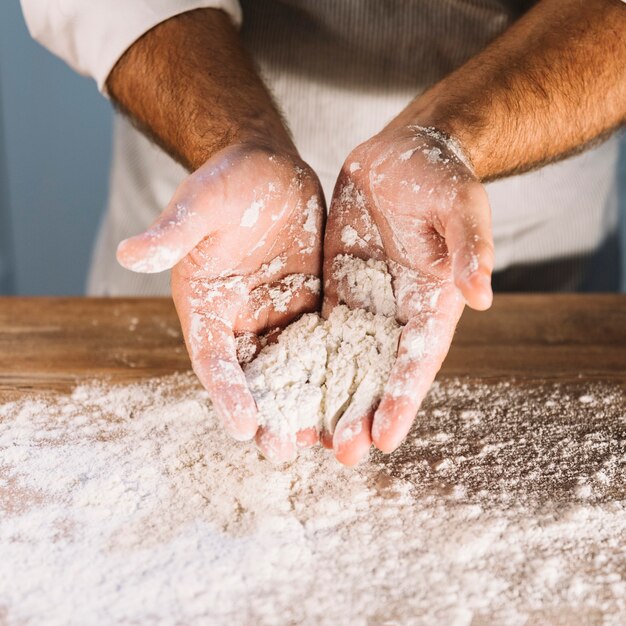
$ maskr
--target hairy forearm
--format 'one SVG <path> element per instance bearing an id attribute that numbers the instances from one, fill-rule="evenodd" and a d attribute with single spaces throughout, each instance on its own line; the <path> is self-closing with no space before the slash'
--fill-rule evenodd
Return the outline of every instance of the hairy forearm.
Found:
<path id="1" fill-rule="evenodd" d="M 107 81 L 107 89 L 118 107 L 170 154 L 189 169 L 196 169 L 216 152 L 232 143 L 253 142 L 263 144 L 270 141 L 288 151 L 295 150 L 278 112 L 239 39 L 238 34 L 225 13 L 212 9 L 202 9 L 183 14 L 163 22 L 145 34 L 129 48 L 115 66 Z"/>
<path id="2" fill-rule="evenodd" d="M 537 5 L 487 48 L 413 102 L 392 124 L 414 123 L 436 127 L 459 140 L 473 164 L 478 176 L 484 180 L 525 171 L 575 152 L 620 126 L 626 119 L 626 5 L 618 0 L 541 0 Z"/>

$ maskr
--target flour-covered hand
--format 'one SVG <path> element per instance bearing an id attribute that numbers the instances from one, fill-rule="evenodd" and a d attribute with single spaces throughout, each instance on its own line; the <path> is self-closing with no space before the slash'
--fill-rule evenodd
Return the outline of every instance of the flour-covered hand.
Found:
<path id="1" fill-rule="evenodd" d="M 324 203 L 318 179 L 309 167 L 293 152 L 274 150 L 263 145 L 237 144 L 220 151 L 184 181 L 158 220 L 145 232 L 122 242 L 118 249 L 118 259 L 123 266 L 138 272 L 158 272 L 172 268 L 172 293 L 194 370 L 209 393 L 214 406 L 229 433 L 238 440 L 250 439 L 256 434 L 257 444 L 266 455 L 277 461 L 294 457 L 293 444 L 258 426 L 258 412 L 239 363 L 252 358 L 259 348 L 260 336 L 286 325 L 304 312 L 318 310 L 320 301 L 321 247 L 324 213 Z M 299 443 L 314 443 L 309 432 L 304 434 Z"/>
<path id="2" fill-rule="evenodd" d="M 492 298 L 490 280 L 493 264 L 490 210 L 486 193 L 456 143 L 432 128 L 405 126 L 384 131 L 355 149 L 347 159 L 337 182 L 330 210 L 324 241 L 324 317 L 328 316 L 334 306 L 344 303 L 353 308 L 371 308 L 380 295 L 375 293 L 365 299 L 361 290 L 353 288 L 354 277 L 337 271 L 337 258 L 346 254 L 385 263 L 391 276 L 395 306 L 391 312 L 404 327 L 399 342 L 397 356 L 378 406 L 372 406 L 361 416 L 359 428 L 340 418 L 333 432 L 323 433 L 322 440 L 326 446 L 333 446 L 338 460 L 351 466 L 365 456 L 372 442 L 383 452 L 393 451 L 405 437 L 427 392 L 447 353 L 465 303 L 478 310 L 489 308 Z"/>

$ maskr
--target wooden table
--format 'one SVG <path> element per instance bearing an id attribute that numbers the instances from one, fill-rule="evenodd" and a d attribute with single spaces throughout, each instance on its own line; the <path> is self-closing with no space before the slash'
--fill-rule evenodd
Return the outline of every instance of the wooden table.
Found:
<path id="1" fill-rule="evenodd" d="M 578 626 L 620 622 L 626 473 L 623 415 L 626 384 L 626 295 L 502 295 L 487 313 L 466 312 L 440 377 L 465 377 L 469 383 L 450 381 L 433 389 L 413 432 L 394 455 L 375 454 L 350 476 L 321 451 L 313 451 L 322 470 L 296 463 L 277 469 L 226 438 L 216 419 L 209 419 L 188 376 L 161 413 L 121 393 L 131 412 L 101 404 L 110 388 L 95 386 L 93 404 L 50 397 L 47 404 L 32 403 L 30 396 L 67 391 L 77 383 L 96 378 L 121 383 L 190 369 L 172 302 L 165 299 L 0 299 L 0 404 L 22 397 L 25 409 L 5 407 L 0 435 L 0 477 L 0 522 L 23 515 L 26 521 L 0 534 L 0 582 L 26 569 L 29 593 L 0 593 L 0 626 L 27 623 L 31 610 L 58 624 L 78 611 L 83 623 L 104 622 L 143 624 L 159 621 L 188 624 L 261 622 L 240 612 L 276 605 L 294 611 L 284 624 L 308 623 L 316 592 L 341 589 L 333 601 L 337 623 L 349 623 L 355 606 L 368 608 L 368 623 L 408 623 L 416 602 L 425 611 L 434 600 L 447 615 L 472 616 L 472 625 L 509 623 L 495 615 L 507 601 L 533 624 Z M 383 561 L 405 586 L 374 576 Z M 228 595 L 233 579 L 253 590 L 259 595 Z M 202 571 L 205 563 L 223 574 L 223 586 Z M 295 582 L 298 596 L 281 593 L 284 581 Z M 318 578 L 331 561 L 335 578 Z M 159 398 L 145 385 L 139 398 Z M 20 606 L 19 599 L 38 596 L 31 606 Z M 352 558 L 334 560 L 339 547 Z M 611 391 L 596 400 L 596 389 Z M 220 511 L 232 511 L 229 523 Z M 253 574 L 263 558 L 260 576 Z M 427 623 L 452 623 L 438 618 Z"/>
<path id="2" fill-rule="evenodd" d="M 122 382 L 188 370 L 190 366 L 172 302 L 168 299 L 0 298 L 0 399 L 35 390 L 67 390 L 80 381 L 96 378 Z M 605 381 L 626 385 L 626 295 L 499 295 L 491 310 L 485 313 L 465 312 L 440 377 L 468 376 L 475 380 L 494 381 L 513 377 L 522 381 Z"/>

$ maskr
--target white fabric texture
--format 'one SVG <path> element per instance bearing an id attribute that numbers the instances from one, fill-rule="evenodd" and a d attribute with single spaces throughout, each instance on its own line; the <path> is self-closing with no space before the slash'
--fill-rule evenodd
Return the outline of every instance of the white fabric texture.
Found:
<path id="1" fill-rule="evenodd" d="M 486 46 L 534 3 L 530 0 L 288 0 L 240 0 L 243 17 L 241 35 L 283 111 L 302 156 L 318 172 L 328 201 L 341 165 L 351 149 L 374 134 L 418 94 Z M 590 253 L 615 231 L 618 217 L 617 188 L 617 142 L 614 138 L 598 148 L 534 172 L 502 180 L 487 186 L 492 206 L 497 271 L 518 264 L 548 261 Z M 115 261 L 115 247 L 120 240 L 143 230 L 162 210 L 187 172 L 122 119 L 115 120 L 114 158 L 109 203 L 94 254 L 88 292 L 95 295 L 153 295 L 169 293 L 169 275 L 138 275 L 123 269 Z M 107 63 L 91 65 L 83 60 L 80 67 L 104 84 L 103 68 L 114 64 L 113 55 L 123 53 L 118 37 L 108 50 L 97 19 L 87 16 L 94 2 L 79 10 L 79 0 L 66 1 L 82 19 L 65 22 L 50 1 L 36 7 L 34 0 L 23 0 L 31 9 L 31 31 L 75 67 L 88 55 L 72 53 L 76 43 L 90 37 L 99 40 Z M 233 3 L 158 0 L 162 16 L 188 9 L 189 5 L 222 6 L 238 21 L 240 8 Z M 139 2 L 127 0 L 115 12 L 120 24 L 130 15 L 137 36 L 141 35 Z M 144 32 L 153 26 L 156 10 L 145 18 Z"/>
<path id="2" fill-rule="evenodd" d="M 116 62 L 133 42 L 153 27 L 171 17 L 198 8 L 214 8 L 226 11 L 237 26 L 241 23 L 241 10 L 237 0 L 21 0 L 24 15 L 31 35 L 55 54 L 62 58 L 77 72 L 94 78 L 100 89 L 104 92 L 105 81 Z"/>

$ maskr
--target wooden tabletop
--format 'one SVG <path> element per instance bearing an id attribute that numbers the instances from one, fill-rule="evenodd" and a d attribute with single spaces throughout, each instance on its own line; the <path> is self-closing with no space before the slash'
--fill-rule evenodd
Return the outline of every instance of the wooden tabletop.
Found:
<path id="1" fill-rule="evenodd" d="M 170 299 L 0 298 L 0 399 L 35 390 L 67 390 L 80 381 L 97 378 L 121 382 L 185 371 L 190 368 L 173 305 Z M 482 313 L 466 310 L 440 377 L 469 377 L 474 380 L 491 381 L 513 378 L 522 381 L 607 381 L 626 386 L 626 295 L 573 295 L 498 295 L 490 311 Z"/>

